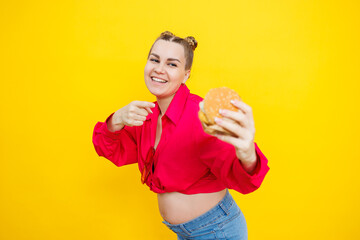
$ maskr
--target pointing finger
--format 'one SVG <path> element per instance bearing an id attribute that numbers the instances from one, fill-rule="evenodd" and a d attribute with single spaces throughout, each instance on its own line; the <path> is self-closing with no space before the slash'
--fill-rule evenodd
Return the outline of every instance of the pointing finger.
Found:
<path id="1" fill-rule="evenodd" d="M 154 108 L 155 106 L 155 104 L 151 102 L 143 101 L 135 101 L 134 103 L 137 107 L 146 108 Z"/>
<path id="2" fill-rule="evenodd" d="M 152 114 L 153 113 L 151 109 L 148 107 L 146 107 L 145 110 L 150 114 Z"/>

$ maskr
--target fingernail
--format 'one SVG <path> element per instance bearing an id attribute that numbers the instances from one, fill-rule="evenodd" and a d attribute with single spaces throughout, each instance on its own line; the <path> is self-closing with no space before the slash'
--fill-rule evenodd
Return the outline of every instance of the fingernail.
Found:
<path id="1" fill-rule="evenodd" d="M 214 118 L 216 119 L 214 119 L 216 123 L 221 123 L 222 121 L 220 118 L 216 117 Z"/>
<path id="2" fill-rule="evenodd" d="M 235 104 L 235 101 L 233 100 L 229 101 L 233 104 Z"/>
<path id="3" fill-rule="evenodd" d="M 222 109 L 220 109 L 219 112 L 220 114 L 225 116 L 226 114 L 226 110 Z"/>

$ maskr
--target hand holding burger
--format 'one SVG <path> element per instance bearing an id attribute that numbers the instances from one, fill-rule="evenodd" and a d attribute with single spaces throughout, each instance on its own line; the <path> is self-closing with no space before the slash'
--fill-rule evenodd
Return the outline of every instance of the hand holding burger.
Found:
<path id="1" fill-rule="evenodd" d="M 237 157 L 241 162 L 245 170 L 250 173 L 255 169 L 257 161 L 254 143 L 255 130 L 253 117 L 252 108 L 243 102 L 237 93 L 233 90 L 225 87 L 211 89 L 207 94 L 204 99 L 200 104 L 199 118 L 201 122 L 205 132 L 216 137 L 225 142 L 229 143 L 235 147 Z"/>

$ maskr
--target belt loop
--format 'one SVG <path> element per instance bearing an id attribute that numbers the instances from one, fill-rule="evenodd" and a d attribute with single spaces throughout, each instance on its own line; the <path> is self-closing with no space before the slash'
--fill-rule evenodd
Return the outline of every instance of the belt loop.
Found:
<path id="1" fill-rule="evenodd" d="M 230 200 L 231 200 L 231 195 L 230 194 L 228 190 L 229 189 L 226 189 L 226 193 L 223 199 L 222 200 L 219 205 L 220 207 L 225 213 L 227 216 L 229 213 L 230 207 L 228 206 L 229 204 L 229 200 Z M 230 199 L 229 199 L 229 196 L 230 198 Z"/>
<path id="2" fill-rule="evenodd" d="M 188 235 L 192 234 L 185 228 L 184 224 L 180 224 L 179 227 L 181 229 Z"/>
<path id="3" fill-rule="evenodd" d="M 229 213 L 229 209 L 225 206 L 224 205 L 222 201 L 219 205 L 220 207 L 225 213 L 227 216 Z"/>

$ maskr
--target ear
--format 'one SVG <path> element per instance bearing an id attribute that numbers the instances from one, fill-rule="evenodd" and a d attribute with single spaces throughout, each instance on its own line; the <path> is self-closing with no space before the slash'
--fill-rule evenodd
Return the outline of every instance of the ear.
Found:
<path id="1" fill-rule="evenodd" d="M 190 76 L 190 74 L 191 70 L 186 70 L 183 82 L 181 83 L 185 84 L 185 83 Z"/>

